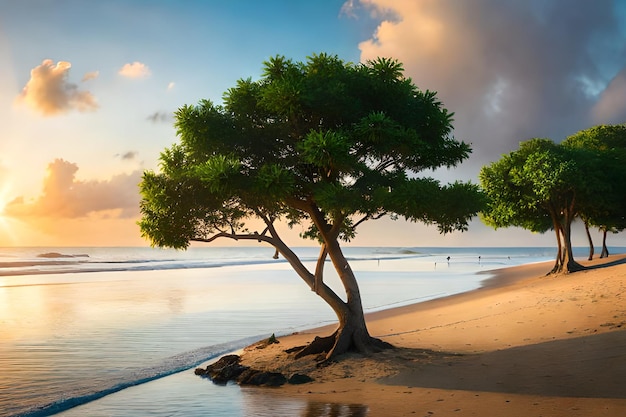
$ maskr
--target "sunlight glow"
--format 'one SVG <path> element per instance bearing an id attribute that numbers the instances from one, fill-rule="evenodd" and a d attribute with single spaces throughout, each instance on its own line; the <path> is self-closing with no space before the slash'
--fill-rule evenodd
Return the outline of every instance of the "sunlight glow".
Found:
<path id="1" fill-rule="evenodd" d="M 9 201 L 9 184 L 4 184 L 0 189 L 0 246 L 10 245 L 14 241 L 15 237 L 13 233 L 11 225 L 12 219 L 4 215 L 5 208 Z"/>

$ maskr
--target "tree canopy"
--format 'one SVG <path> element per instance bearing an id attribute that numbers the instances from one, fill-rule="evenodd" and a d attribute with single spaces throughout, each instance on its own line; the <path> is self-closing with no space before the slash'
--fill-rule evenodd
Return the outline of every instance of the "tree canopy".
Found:
<path id="1" fill-rule="evenodd" d="M 601 125 L 580 131 L 566 138 L 562 145 L 569 148 L 588 151 L 587 167 L 592 178 L 596 179 L 591 198 L 581 204 L 580 215 L 585 224 L 590 242 L 590 259 L 593 255 L 593 244 L 588 230 L 589 226 L 598 227 L 603 233 L 602 251 L 601 257 L 608 256 L 608 249 L 606 243 L 606 232 L 616 233 L 626 229 L 626 195 L 623 191 L 623 187 L 626 182 L 626 125 Z"/>
<path id="2" fill-rule="evenodd" d="M 339 330 L 329 340 L 328 357 L 351 348 L 366 350 L 382 346 L 369 337 L 364 322 L 358 286 L 338 241 L 353 239 L 360 224 L 387 216 L 436 225 L 442 233 L 466 229 L 468 221 L 481 210 L 482 198 L 477 185 L 459 182 L 443 186 L 433 178 L 418 176 L 425 169 L 455 166 L 468 157 L 471 150 L 469 145 L 452 137 L 452 114 L 445 109 L 434 92 L 420 90 L 404 74 L 402 64 L 392 59 L 381 58 L 361 64 L 348 63 L 332 55 L 316 54 L 301 63 L 277 55 L 264 63 L 262 76 L 259 80 L 243 79 L 224 93 L 222 106 L 205 99 L 197 105 L 185 105 L 176 112 L 175 125 L 180 142 L 162 152 L 160 172 L 145 171 L 141 185 L 141 233 L 155 245 L 185 249 L 192 241 L 211 242 L 219 238 L 260 241 L 271 245 L 287 260 L 302 279 L 333 308 L 339 319 Z M 281 221 L 304 227 L 303 237 L 320 242 L 320 254 L 315 271 L 309 271 L 283 241 L 275 227 Z M 345 301 L 323 283 L 323 265 L 328 256 L 346 290 Z"/>
<path id="3" fill-rule="evenodd" d="M 579 210 L 579 202 L 587 198 L 589 178 L 581 168 L 586 156 L 580 151 L 563 147 L 549 139 L 538 138 L 520 143 L 519 149 L 503 156 L 500 160 L 482 168 L 480 174 L 481 184 L 488 198 L 487 208 L 482 215 L 485 223 L 497 228 L 515 226 L 542 233 L 551 229 L 555 231 L 558 249 L 553 272 L 578 270 L 582 267 L 574 260 L 571 242 L 571 225 Z"/>
<path id="4" fill-rule="evenodd" d="M 578 132 L 557 145 L 549 139 L 538 138 L 520 143 L 519 149 L 503 156 L 500 160 L 482 168 L 480 175 L 480 181 L 488 200 L 487 207 L 482 216 L 485 223 L 496 228 L 516 226 L 535 232 L 543 233 L 551 229 L 555 231 L 558 249 L 553 272 L 578 270 L 583 267 L 575 261 L 572 251 L 571 234 L 572 223 L 576 217 L 582 218 L 584 222 L 611 231 L 623 230 L 626 225 L 624 220 L 625 198 L 621 187 L 626 179 L 626 126 L 598 126 Z"/>

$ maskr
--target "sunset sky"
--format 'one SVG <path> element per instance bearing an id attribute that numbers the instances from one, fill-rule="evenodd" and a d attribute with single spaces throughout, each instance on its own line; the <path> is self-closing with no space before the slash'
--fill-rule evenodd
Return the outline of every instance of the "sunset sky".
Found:
<path id="1" fill-rule="evenodd" d="M 317 52 L 336 54 L 345 61 L 360 62 L 380 56 L 398 58 L 419 88 L 435 90 L 446 107 L 455 113 L 455 137 L 473 144 L 473 156 L 455 170 L 432 173 L 441 180 L 476 180 L 480 167 L 517 148 L 519 142 L 534 137 L 546 137 L 559 141 L 579 130 L 601 123 L 626 123 L 626 2 L 603 0 L 346 0 L 184 1 L 148 0 L 1 0 L 0 5 L 0 241 L 0 246 L 101 246 L 148 245 L 139 235 L 138 183 L 144 170 L 158 168 L 159 152 L 176 141 L 171 114 L 181 106 L 207 98 L 220 103 L 222 94 L 240 78 L 259 78 L 263 60 L 278 54 L 300 61 Z M 433 227 L 380 220 L 362 227 L 354 245 L 431 246 L 554 246 L 554 234 L 535 235 L 523 230 L 491 230 L 476 220 L 466 233 L 440 237 Z M 622 234 L 609 237 L 611 245 L 626 245 L 626 237 Z M 586 245 L 580 232 L 573 244 Z"/>

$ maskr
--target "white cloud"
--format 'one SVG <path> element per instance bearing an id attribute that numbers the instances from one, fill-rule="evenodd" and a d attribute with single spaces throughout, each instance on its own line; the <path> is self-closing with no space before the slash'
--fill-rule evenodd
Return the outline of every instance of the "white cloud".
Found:
<path id="1" fill-rule="evenodd" d="M 75 175 L 79 168 L 76 164 L 61 159 L 57 159 L 48 165 L 48 174 L 43 183 L 43 191 L 37 199 L 27 202 L 21 196 L 6 205 L 5 215 L 16 217 L 27 217 L 32 216 L 54 218 L 78 218 L 85 217 L 94 213 L 114 213 L 117 218 L 129 218 L 138 216 L 140 195 L 138 186 L 142 174 L 140 170 L 127 174 L 116 175 L 108 180 L 100 181 L 95 180 L 81 181 L 76 179 Z"/>
<path id="2" fill-rule="evenodd" d="M 355 5 L 355 0 L 349 0 L 345 1 L 340 10 L 340 16 L 346 16 L 352 18 L 356 18 L 357 16 L 355 12 L 356 4 Z"/>
<path id="3" fill-rule="evenodd" d="M 137 61 L 125 64 L 117 73 L 128 78 L 143 78 L 148 77 L 151 73 L 149 67 L 142 63 Z"/>
<path id="4" fill-rule="evenodd" d="M 95 110 L 98 106 L 95 98 L 89 91 L 82 91 L 74 84 L 68 82 L 69 71 L 71 67 L 71 63 L 63 61 L 59 61 L 56 65 L 51 59 L 46 59 L 38 66 L 31 70 L 31 77 L 24 88 L 22 92 L 17 98 L 17 102 L 23 103 L 44 115 L 48 116 L 65 113 L 71 110 L 77 110 L 82 112 Z"/>

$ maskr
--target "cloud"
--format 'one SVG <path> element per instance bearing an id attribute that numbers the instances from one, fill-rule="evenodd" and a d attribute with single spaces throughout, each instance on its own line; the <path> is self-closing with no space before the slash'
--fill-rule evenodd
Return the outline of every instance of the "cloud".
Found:
<path id="1" fill-rule="evenodd" d="M 455 137 L 472 144 L 474 152 L 471 159 L 473 174 L 483 165 L 518 147 L 519 142 L 534 137 L 549 137 L 557 141 L 594 123 L 592 111 L 599 96 L 590 93 L 589 86 L 606 86 L 611 79 L 605 75 L 619 72 L 618 57 L 624 58 L 621 48 L 624 43 L 611 1 L 593 2 L 582 0 L 557 0 L 546 2 L 503 0 L 360 0 L 360 5 L 382 18 L 373 36 L 359 45 L 362 61 L 374 59 L 380 56 L 398 58 L 404 65 L 406 72 L 421 89 L 436 90 L 444 106 L 455 113 Z M 613 91 L 621 90 L 615 85 Z"/>
<path id="2" fill-rule="evenodd" d="M 81 218 L 97 213 L 104 213 L 108 216 L 119 218 L 130 218 L 138 216 L 140 199 L 138 185 L 141 180 L 141 171 L 137 170 L 129 174 L 114 175 L 111 179 L 103 181 L 92 180 L 88 181 L 76 180 L 75 175 L 79 168 L 76 164 L 60 159 L 55 159 L 48 167 L 48 174 L 43 183 L 43 190 L 40 196 L 32 201 L 26 201 L 20 196 L 5 206 L 5 215 L 18 218 L 29 217 L 66 218 Z"/>
<path id="3" fill-rule="evenodd" d="M 147 117 L 147 121 L 148 120 L 154 123 L 162 122 L 167 123 L 173 121 L 173 114 L 170 112 L 161 112 L 157 111 Z"/>
<path id="4" fill-rule="evenodd" d="M 125 64 L 117 73 L 128 78 L 143 78 L 148 77 L 151 73 L 149 67 L 142 63 L 136 61 L 134 62 Z"/>
<path id="5" fill-rule="evenodd" d="M 601 94 L 598 101 L 593 109 L 594 122 L 600 124 L 616 124 L 626 122 L 626 67 L 612 79 L 606 88 Z"/>
<path id="6" fill-rule="evenodd" d="M 50 59 L 46 59 L 38 66 L 31 70 L 31 77 L 24 88 L 21 94 L 17 97 L 17 101 L 25 104 L 34 110 L 46 116 L 50 116 L 65 113 L 72 110 L 83 112 L 96 110 L 98 106 L 95 98 L 89 91 L 80 91 L 75 84 L 69 83 L 67 79 L 71 66 L 70 62 L 60 61 L 56 64 Z"/>
<path id="7" fill-rule="evenodd" d="M 174 89 L 175 88 L 175 84 L 174 82 L 170 82 L 167 87 L 167 90 L 170 91 Z"/>
<path id="8" fill-rule="evenodd" d="M 357 14 L 356 14 L 355 10 L 357 7 L 355 0 L 347 0 L 349 1 L 345 1 L 340 10 L 340 16 L 346 16 L 350 18 L 357 18 Z"/>
<path id="9" fill-rule="evenodd" d="M 137 158 L 138 154 L 138 152 L 136 151 L 129 151 L 122 154 L 118 154 L 119 158 L 123 160 L 133 160 Z"/>
<path id="10" fill-rule="evenodd" d="M 98 78 L 99 75 L 99 71 L 92 71 L 94 72 L 89 72 L 84 75 L 82 80 L 83 82 L 86 81 L 92 80 Z"/>

